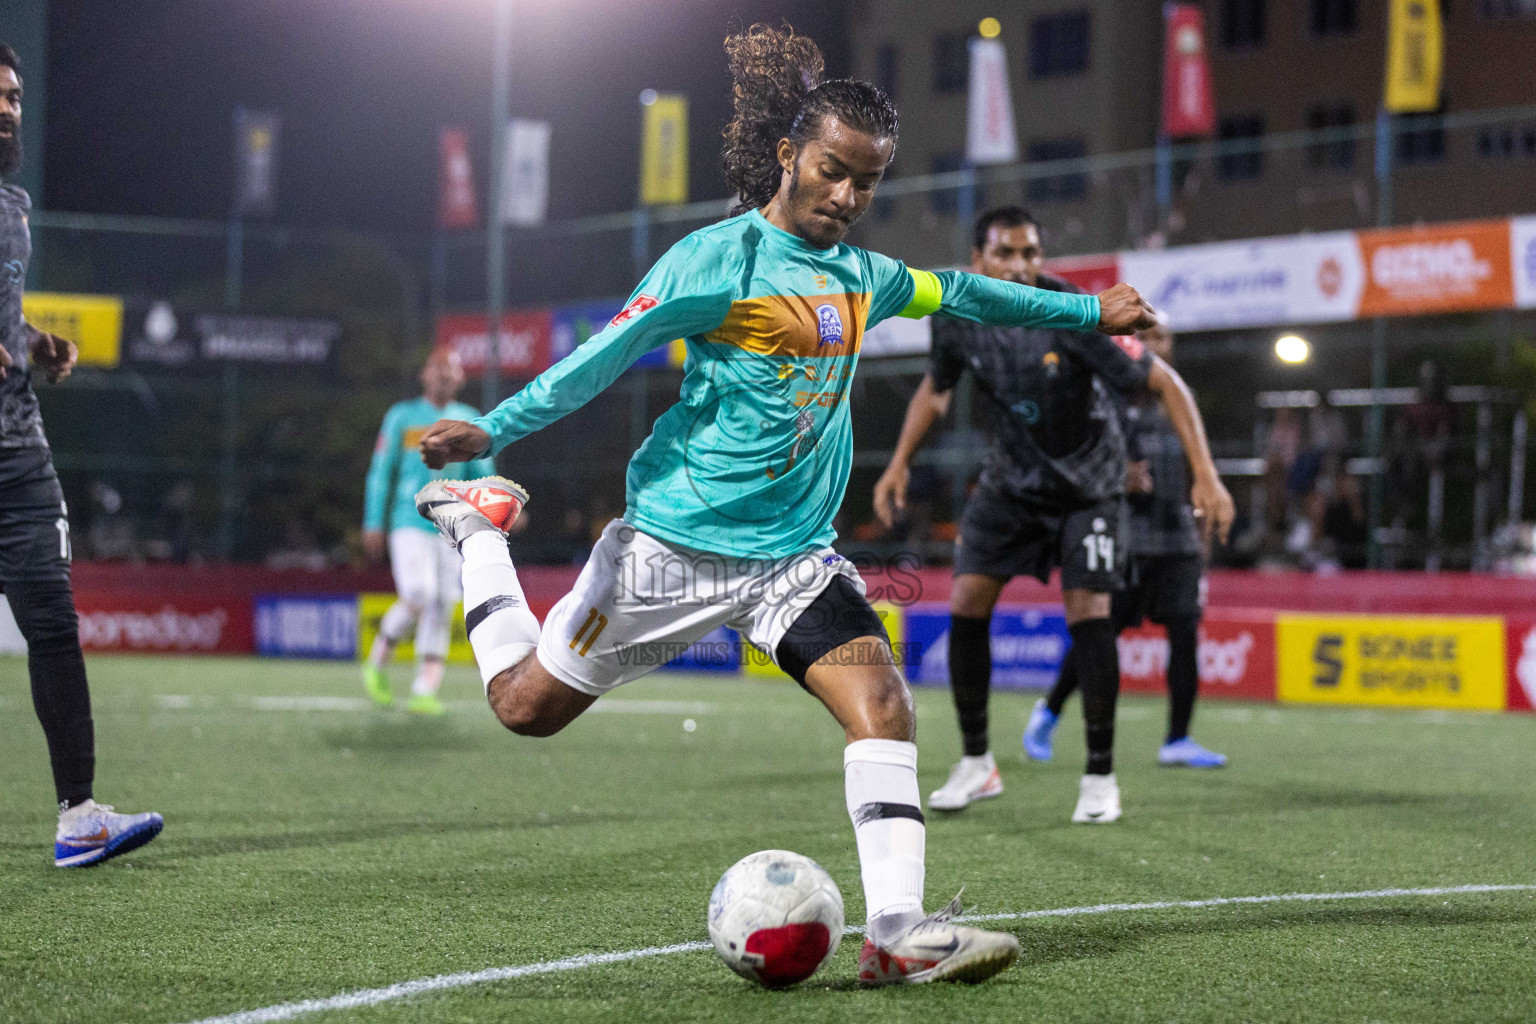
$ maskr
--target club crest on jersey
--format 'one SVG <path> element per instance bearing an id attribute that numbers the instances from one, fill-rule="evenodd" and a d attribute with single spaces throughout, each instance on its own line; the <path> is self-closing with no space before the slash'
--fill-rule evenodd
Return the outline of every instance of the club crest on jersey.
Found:
<path id="1" fill-rule="evenodd" d="M 819 345 L 834 345 L 841 344 L 843 340 L 843 326 L 838 309 L 833 305 L 829 303 L 817 306 L 816 311 L 818 321 Z"/>
<path id="2" fill-rule="evenodd" d="M 637 296 L 611 320 L 609 326 L 618 326 L 654 307 L 659 304 L 659 300 L 651 296 L 642 294 Z"/>

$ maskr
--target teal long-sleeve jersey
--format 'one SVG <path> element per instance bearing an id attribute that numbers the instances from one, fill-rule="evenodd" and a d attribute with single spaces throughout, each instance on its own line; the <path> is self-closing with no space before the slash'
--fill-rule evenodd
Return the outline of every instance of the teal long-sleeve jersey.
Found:
<path id="1" fill-rule="evenodd" d="M 442 471 L 432 471 L 422 460 L 418 449 L 421 436 L 429 426 L 441 419 L 468 421 L 480 416 L 478 410 L 464 403 L 451 402 L 440 409 L 422 397 L 396 403 L 387 411 L 380 429 L 368 473 L 365 490 L 364 528 L 370 530 L 410 528 L 436 533 L 436 527 L 416 512 L 414 496 L 427 483 L 436 479 L 469 479 L 495 473 L 494 463 L 489 457 L 459 464 L 451 464 Z"/>
<path id="2" fill-rule="evenodd" d="M 577 409 L 605 388 L 641 355 L 675 338 L 685 338 L 687 354 L 679 401 L 662 415 L 628 467 L 626 520 L 639 529 L 684 547 L 735 557 L 785 557 L 828 545 L 836 538 L 832 521 L 842 502 L 852 462 L 852 436 L 848 397 L 865 329 L 892 316 L 942 315 L 986 324 L 1095 330 L 1101 313 L 1097 297 L 1043 290 L 966 273 L 911 270 L 899 261 L 845 244 L 819 250 L 754 211 L 695 231 L 676 244 L 649 272 L 625 307 L 608 326 L 487 415 L 473 421 L 492 436 L 492 453 Z"/>

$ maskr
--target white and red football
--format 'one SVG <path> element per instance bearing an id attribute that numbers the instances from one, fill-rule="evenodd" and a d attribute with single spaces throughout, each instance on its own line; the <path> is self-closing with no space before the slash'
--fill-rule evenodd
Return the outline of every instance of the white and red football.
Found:
<path id="1" fill-rule="evenodd" d="M 732 970 L 768 988 L 785 987 L 808 979 L 837 952 L 845 924 L 842 896 L 830 876 L 813 860 L 790 851 L 768 850 L 749 855 L 731 867 L 716 884 L 709 902 L 708 933 L 719 955 Z"/>

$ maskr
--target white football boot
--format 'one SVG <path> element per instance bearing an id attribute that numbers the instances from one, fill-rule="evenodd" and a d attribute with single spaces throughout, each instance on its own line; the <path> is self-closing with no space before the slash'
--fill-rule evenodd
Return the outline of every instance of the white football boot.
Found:
<path id="1" fill-rule="evenodd" d="M 1081 778 L 1079 799 L 1071 818 L 1072 823 L 1109 823 L 1118 820 L 1122 813 L 1120 794 L 1115 776 L 1111 773 L 1106 775 L 1086 774 Z"/>
<path id="2" fill-rule="evenodd" d="M 154 839 L 163 828 L 163 818 L 159 813 L 118 814 L 111 805 L 101 805 L 92 800 L 86 800 L 61 812 L 56 833 L 54 863 L 56 867 L 71 868 L 90 866 L 138 848 Z"/>
<path id="3" fill-rule="evenodd" d="M 981 756 L 965 756 L 952 769 L 945 784 L 929 796 L 928 805 L 931 810 L 951 812 L 962 810 L 974 801 L 1000 795 L 1003 791 L 1000 774 L 992 754 L 988 753 Z"/>
<path id="4" fill-rule="evenodd" d="M 960 913 L 961 905 L 958 895 L 948 906 L 924 918 L 883 946 L 876 946 L 867 936 L 859 957 L 859 982 L 864 985 L 918 984 L 939 981 L 975 983 L 983 981 L 1004 970 L 1016 960 L 1021 945 L 1011 933 L 986 931 L 953 923 L 952 919 Z"/>
<path id="5" fill-rule="evenodd" d="M 520 514 L 528 499 L 528 492 L 513 481 L 496 475 L 467 481 L 440 480 L 428 484 L 417 493 L 415 501 L 419 514 L 434 523 L 456 551 L 470 534 L 491 528 L 505 536 Z"/>

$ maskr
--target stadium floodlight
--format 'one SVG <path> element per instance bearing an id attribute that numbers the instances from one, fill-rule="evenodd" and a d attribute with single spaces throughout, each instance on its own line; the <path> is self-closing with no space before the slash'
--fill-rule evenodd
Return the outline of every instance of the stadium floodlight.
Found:
<path id="1" fill-rule="evenodd" d="M 1302 337 L 1295 334 L 1286 334 L 1276 340 L 1274 350 L 1277 357 L 1283 362 L 1294 365 L 1301 364 L 1307 361 L 1310 355 L 1310 344 Z"/>
<path id="2" fill-rule="evenodd" d="M 989 39 L 993 39 L 1000 35 L 1001 27 L 999 20 L 993 17 L 985 17 L 979 23 L 978 28 L 978 32 L 982 38 Z"/>

